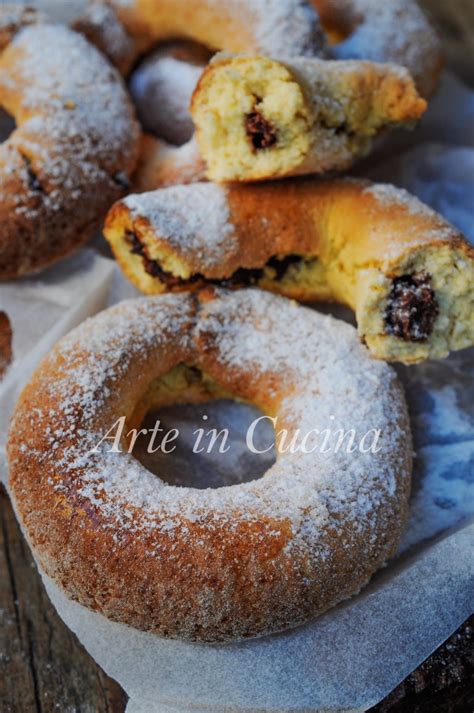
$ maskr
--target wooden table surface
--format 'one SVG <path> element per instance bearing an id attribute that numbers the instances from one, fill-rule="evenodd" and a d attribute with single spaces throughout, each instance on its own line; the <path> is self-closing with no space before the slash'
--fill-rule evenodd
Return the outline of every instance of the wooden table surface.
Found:
<path id="1" fill-rule="evenodd" d="M 124 713 L 127 697 L 118 684 L 105 675 L 58 616 L 47 596 L 27 545 L 21 534 L 6 493 L 0 485 L 0 713 Z M 474 711 L 474 687 L 473 618 L 467 622 L 439 649 L 380 704 L 372 709 L 373 713 L 466 713 Z"/>

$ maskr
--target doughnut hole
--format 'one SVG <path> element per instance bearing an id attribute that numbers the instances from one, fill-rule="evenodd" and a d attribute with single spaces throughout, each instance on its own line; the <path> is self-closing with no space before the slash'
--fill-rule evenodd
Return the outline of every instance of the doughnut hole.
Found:
<path id="1" fill-rule="evenodd" d="M 349 8 L 342 9 L 338 12 L 333 3 L 326 0 L 312 0 L 312 4 L 318 13 L 321 25 L 326 36 L 327 43 L 331 46 L 337 45 L 347 39 L 352 33 L 356 25 L 363 21 L 363 17 L 356 17 L 349 12 Z"/>
<path id="2" fill-rule="evenodd" d="M 267 418 L 255 421 L 265 415 L 253 405 L 233 400 L 230 394 L 224 393 L 209 377 L 193 367 L 178 365 L 164 376 L 151 383 L 146 394 L 137 405 L 136 414 L 132 419 L 137 425 L 138 436 L 133 445 L 128 438 L 128 447 L 133 446 L 132 455 L 148 470 L 170 485 L 201 489 L 223 487 L 260 479 L 276 460 L 275 433 L 271 421 Z M 254 429 L 248 432 L 253 423 Z"/>
<path id="3" fill-rule="evenodd" d="M 4 109 L 0 106 L 0 143 L 5 142 L 10 136 L 16 128 L 16 122 L 14 118 Z"/>

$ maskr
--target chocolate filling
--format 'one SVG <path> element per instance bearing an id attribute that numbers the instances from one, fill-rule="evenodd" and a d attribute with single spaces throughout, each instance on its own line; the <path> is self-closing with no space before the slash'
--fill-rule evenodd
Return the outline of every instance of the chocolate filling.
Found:
<path id="1" fill-rule="evenodd" d="M 185 280 L 172 274 L 162 269 L 159 263 L 155 260 L 148 258 L 145 248 L 135 233 L 131 231 L 127 231 L 126 235 L 126 239 L 130 246 L 130 253 L 141 256 L 145 272 L 153 277 L 158 278 L 169 288 L 191 284 L 203 278 L 200 274 Z"/>
<path id="2" fill-rule="evenodd" d="M 419 272 L 409 275 L 403 275 L 393 280 L 385 313 L 386 332 L 406 341 L 418 342 L 425 341 L 431 333 L 436 319 L 439 313 L 439 307 L 433 290 L 431 286 L 431 276 L 425 272 Z"/>
<path id="3" fill-rule="evenodd" d="M 255 150 L 259 150 L 269 148 L 277 142 L 276 132 L 273 126 L 261 113 L 257 107 L 257 103 L 262 100 L 257 97 L 252 112 L 246 115 L 245 120 L 245 126 L 246 132 Z"/>
<path id="4" fill-rule="evenodd" d="M 290 265 L 302 261 L 303 257 L 296 255 L 288 255 L 281 258 L 275 256 L 269 259 L 265 265 L 261 268 L 240 268 L 229 277 L 221 280 L 211 281 L 225 287 L 241 287 L 255 285 L 258 281 L 264 277 L 266 268 L 272 268 L 275 272 L 274 280 L 278 281 L 283 279 Z"/>
<path id="5" fill-rule="evenodd" d="M 240 268 L 227 278 L 217 279 L 207 278 L 198 272 L 189 278 L 184 279 L 164 270 L 157 261 L 148 258 L 145 248 L 135 233 L 127 230 L 126 239 L 130 246 L 130 253 L 141 256 L 145 271 L 150 275 L 157 278 L 169 288 L 189 286 L 201 281 L 206 284 L 212 284 L 227 287 L 241 287 L 254 285 L 264 276 L 265 268 L 272 268 L 275 272 L 275 280 L 282 280 L 290 266 L 305 259 L 299 255 L 289 255 L 282 258 L 273 257 L 269 259 L 265 266 L 261 268 Z"/>

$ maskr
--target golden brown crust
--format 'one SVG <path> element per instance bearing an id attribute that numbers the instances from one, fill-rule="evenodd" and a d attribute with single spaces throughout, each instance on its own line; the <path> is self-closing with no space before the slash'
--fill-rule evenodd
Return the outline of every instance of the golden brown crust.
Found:
<path id="1" fill-rule="evenodd" d="M 435 91 L 443 65 L 443 55 L 440 41 L 428 18 L 415 0 L 392 0 L 385 2 L 370 0 L 310 0 L 317 11 L 330 43 L 329 54 L 338 59 L 356 58 L 397 63 L 407 68 L 413 77 L 422 96 L 429 98 Z"/>
<path id="2" fill-rule="evenodd" d="M 191 100 L 191 112 L 196 128 L 197 141 L 203 158 L 207 164 L 207 177 L 218 182 L 248 181 L 342 170 L 369 152 L 375 138 L 395 128 L 412 128 L 425 111 L 427 104 L 418 94 L 412 78 L 406 70 L 397 65 L 364 61 L 327 61 L 314 58 L 271 58 L 260 56 L 229 56 L 216 57 L 202 74 Z M 249 117 L 257 117 L 257 137 L 249 132 Z M 267 146 L 260 146 L 262 126 L 267 126 Z"/>
<path id="3" fill-rule="evenodd" d="M 125 28 L 118 18 L 114 10 L 107 1 L 99 0 L 89 0 L 81 15 L 75 19 L 71 28 L 82 34 L 94 45 L 106 55 L 122 74 L 127 75 L 139 55 L 146 47 L 147 43 L 141 43 L 129 36 Z"/>
<path id="4" fill-rule="evenodd" d="M 415 0 L 392 0 L 385 2 L 369 0 L 293 0 L 286 2 L 283 10 L 281 0 L 260 3 L 237 0 L 229 0 L 225 3 L 216 3 L 210 0 L 137 0 L 125 4 L 118 0 L 110 0 L 124 26 L 136 37 L 148 37 L 156 42 L 183 37 L 193 39 L 213 49 L 222 49 L 233 52 L 261 52 L 270 56 L 332 56 L 338 59 L 367 59 L 378 62 L 393 62 L 406 67 L 414 78 L 421 93 L 426 97 L 430 96 L 436 87 L 443 62 L 440 42 L 429 21 Z M 326 46 L 319 23 L 319 18 L 330 46 Z"/>
<path id="5" fill-rule="evenodd" d="M 280 0 L 268 0 L 264 3 L 257 3 L 252 0 L 229 0 L 225 3 L 217 3 L 213 0 L 139 0 L 125 4 L 117 0 L 109 0 L 119 18 L 133 36 L 151 38 L 156 42 L 185 37 L 194 40 L 214 50 L 223 49 L 233 52 L 262 52 L 268 54 L 290 54 L 294 56 L 313 56 L 324 47 L 316 12 L 306 0 L 287 0 L 283 6 Z"/>
<path id="6" fill-rule="evenodd" d="M 140 162 L 135 177 L 136 190 L 144 191 L 175 184 L 194 182 L 205 177 L 220 182 L 247 182 L 287 176 L 342 170 L 369 152 L 374 140 L 391 129 L 400 127 L 411 128 L 425 111 L 426 103 L 418 94 L 410 75 L 398 66 L 361 61 L 329 62 L 312 58 L 272 59 L 261 56 L 218 56 L 204 71 L 193 93 L 190 110 L 196 126 L 196 137 L 178 148 L 147 135 L 143 142 Z M 249 118 L 255 110 L 256 95 L 261 109 L 257 115 L 271 127 L 273 140 L 270 145 L 260 150 L 255 147 L 246 127 Z M 161 100 L 160 107 L 165 112 L 171 107 Z"/>
<path id="7" fill-rule="evenodd" d="M 234 228 L 227 249 L 220 250 L 220 260 L 208 261 L 202 250 L 206 240 L 194 250 L 184 235 L 193 224 L 193 194 L 204 187 L 191 185 L 183 190 L 176 186 L 178 193 L 157 191 L 141 196 L 130 196 L 112 207 L 106 219 L 104 233 L 107 238 L 116 230 L 122 233 L 133 231 L 140 238 L 170 251 L 184 261 L 191 274 L 199 273 L 209 279 L 226 279 L 239 268 L 259 268 L 275 255 L 295 254 L 314 256 L 324 260 L 338 255 L 339 262 L 343 259 L 347 275 L 353 273 L 354 269 L 378 265 L 389 272 L 408 253 L 419 248 L 447 244 L 462 251 L 470 259 L 474 259 L 474 248 L 442 217 L 402 190 L 368 181 L 353 179 L 316 180 L 301 178 L 283 181 L 209 188 L 209 198 L 199 205 L 203 212 L 204 225 L 206 207 L 210 215 L 213 210 L 213 199 L 217 191 L 225 198 L 229 212 L 219 229 L 225 229 L 226 222 Z M 191 209 L 188 215 L 182 215 L 182 235 L 175 231 L 172 245 L 166 229 L 166 203 L 171 211 L 180 211 L 181 201 L 187 202 Z M 161 215 L 163 219 L 163 228 L 153 219 Z"/>
<path id="8" fill-rule="evenodd" d="M 395 549 L 405 520 L 410 483 L 410 434 L 402 391 L 388 366 L 370 360 L 354 339 L 353 329 L 255 289 L 236 293 L 206 291 L 196 300 L 185 294 L 124 303 L 89 321 L 61 342 L 42 364 L 20 398 L 9 436 L 10 487 L 19 517 L 42 567 L 72 598 L 110 618 L 166 636 L 212 641 L 259 635 L 301 623 L 358 590 Z M 181 361 L 200 369 L 228 391 L 281 417 L 281 427 L 309 426 L 348 379 L 354 386 L 354 408 L 363 415 L 361 428 L 383 428 L 383 454 L 335 456 L 330 477 L 313 478 L 322 466 L 310 455 L 301 471 L 298 458 L 283 455 L 264 479 L 242 485 L 206 491 L 166 486 L 123 453 L 109 462 L 104 454 L 95 459 L 87 455 L 95 438 L 105 433 L 118 415 L 130 415 L 149 383 Z M 326 359 L 326 380 L 318 383 L 311 359 Z M 335 407 L 341 426 L 347 426 L 341 403 Z M 369 415 L 357 394 L 371 399 L 372 409 Z M 253 343 L 260 355 L 257 362 L 246 347 Z M 347 376 L 335 364 L 343 353 Z M 350 478 L 345 476 L 344 458 L 349 458 Z M 277 335 L 279 346 L 275 353 L 271 343 Z M 282 333 L 290 339 L 291 346 L 281 342 Z M 306 335 L 293 345 L 296 332 Z"/>
<path id="9" fill-rule="evenodd" d="M 324 26 L 339 44 L 328 49 L 321 40 L 317 18 L 308 0 L 291 0 L 283 9 L 280 0 L 261 3 L 237 0 L 218 4 L 209 0 L 168 0 L 158 3 L 154 0 L 135 0 L 126 4 L 111 1 L 124 25 L 131 34 L 148 42 L 188 37 L 209 47 L 237 53 L 258 53 L 273 57 L 330 57 L 336 59 L 369 60 L 380 63 L 392 63 L 406 67 L 415 80 L 418 89 L 423 96 L 430 97 L 437 85 L 442 65 L 440 42 L 415 0 L 394 0 L 384 3 L 371 0 L 314 0 L 313 5 L 321 14 Z M 370 150 L 370 134 L 355 142 L 352 130 L 347 137 L 337 128 L 335 136 L 329 131 L 316 131 L 314 150 L 308 152 L 308 159 L 286 168 L 262 165 L 256 170 L 214 170 L 207 154 L 203 157 L 209 161 L 208 179 L 219 181 L 244 181 L 346 169 L 358 158 Z M 182 162 L 180 150 L 173 159 L 173 148 L 161 145 L 158 153 L 166 152 L 167 169 L 162 176 L 155 160 L 143 153 L 136 181 L 141 190 L 150 190 L 175 183 L 188 182 L 192 173 L 199 175 L 200 167 L 198 163 L 191 172 L 188 164 L 181 173 Z M 405 122 L 420 117 L 420 97 L 409 104 L 406 89 L 399 83 L 397 100 L 393 106 L 406 109 L 398 121 Z M 362 75 L 353 87 L 352 101 L 357 104 L 357 85 L 365 82 Z M 164 116 L 176 111 L 176 107 L 162 105 Z M 216 159 L 224 152 L 219 145 L 215 151 Z M 212 137 L 208 143 L 212 147 L 215 143 Z M 187 107 L 182 105 L 181 112 L 186 113 Z M 362 90 L 369 96 L 366 85 Z"/>
<path id="10" fill-rule="evenodd" d="M 45 22 L 23 22 L 12 23 L 12 9 L 5 7 L 0 10 L 0 26 L 10 26 L 9 42 L 0 56 L 0 91 L 3 106 L 16 120 L 17 128 L 0 147 L 0 279 L 8 279 L 40 269 L 68 254 L 89 238 L 99 227 L 107 208 L 126 191 L 137 156 L 138 129 L 131 105 L 118 74 L 98 52 L 81 37 L 67 28 Z"/>
<path id="11" fill-rule="evenodd" d="M 166 189 L 127 198 L 113 207 L 106 220 L 105 233 L 119 262 L 131 281 L 146 294 L 157 294 L 167 291 L 197 290 L 211 280 L 241 286 L 239 279 L 232 281 L 241 270 L 262 270 L 275 258 L 299 256 L 312 262 L 313 272 L 307 270 L 291 279 L 272 278 L 268 271 L 253 278 L 253 284 L 304 301 L 331 300 L 343 303 L 355 310 L 361 337 L 376 357 L 410 363 L 430 357 L 441 358 L 450 351 L 468 346 L 473 340 L 471 316 L 474 251 L 458 231 L 440 216 L 404 191 L 386 185 L 351 179 L 324 181 L 295 179 L 290 181 L 225 187 L 205 183 Z M 431 336 L 412 342 L 385 332 L 384 316 L 395 277 L 418 272 L 429 274 L 439 302 L 440 310 Z M 147 264 L 144 257 L 178 280 L 169 279 Z M 133 249 L 131 234 L 144 249 Z"/>

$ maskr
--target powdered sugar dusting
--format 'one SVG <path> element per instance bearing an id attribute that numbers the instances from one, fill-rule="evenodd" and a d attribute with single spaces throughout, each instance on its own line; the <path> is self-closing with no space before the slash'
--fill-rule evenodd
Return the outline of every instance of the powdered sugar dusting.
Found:
<path id="1" fill-rule="evenodd" d="M 427 95 L 431 93 L 436 85 L 438 72 L 441 60 L 440 43 L 434 31 L 423 12 L 414 0 L 391 0 L 385 3 L 378 0 L 331 0 L 331 10 L 336 15 L 348 18 L 355 28 L 352 34 L 344 41 L 332 48 L 335 57 L 339 59 L 364 59 L 385 62 L 395 62 L 407 68 L 414 78 L 421 93 Z"/>
<path id="2" fill-rule="evenodd" d="M 234 228 L 231 224 L 225 189 L 217 184 L 209 183 L 197 183 L 189 187 L 181 185 L 168 187 L 157 191 L 136 195 L 131 195 L 124 199 L 124 203 L 130 211 L 133 218 L 144 218 L 158 237 L 163 236 L 178 254 L 185 254 L 189 259 L 198 261 L 207 266 L 218 265 L 222 258 L 222 249 L 231 253 L 239 247 L 234 235 Z"/>
<path id="3" fill-rule="evenodd" d="M 190 62 L 190 58 L 179 56 L 179 44 L 160 48 L 147 57 L 133 73 L 130 80 L 130 90 L 135 103 L 142 126 L 147 130 L 173 144 L 180 145 L 190 140 L 194 130 L 194 126 L 188 109 L 192 95 L 204 67 L 204 62 L 199 65 Z"/>
<path id="4" fill-rule="evenodd" d="M 250 7 L 259 20 L 255 25 L 258 44 L 257 50 L 272 56 L 314 56 L 322 52 L 324 45 L 323 36 L 317 15 L 314 10 L 306 0 L 291 0 L 284 2 L 280 0 L 254 0 Z"/>
<path id="5" fill-rule="evenodd" d="M 238 21 L 237 27 L 244 26 L 251 37 L 252 44 L 246 49 L 273 56 L 283 55 L 292 56 L 314 56 L 322 50 L 324 41 L 317 14 L 308 0 L 230 0 L 223 6 L 221 0 L 202 0 L 197 10 L 206 16 L 210 11 L 229 21 L 223 24 L 230 33 L 236 29 L 232 24 L 233 17 Z M 116 7 L 120 15 L 120 9 L 124 9 L 123 18 L 127 23 L 127 10 L 130 9 L 130 17 L 133 19 L 142 17 L 140 5 L 136 0 L 111 0 L 111 5 Z M 175 12 L 178 24 L 182 23 L 186 30 L 184 34 L 192 37 L 192 17 L 186 2 L 176 4 Z M 230 49 L 222 46 L 218 49 Z M 143 16 L 147 15 L 146 7 Z M 226 36 L 223 32 L 223 43 Z"/>
<path id="6" fill-rule="evenodd" d="M 2 54 L 0 89 L 5 106 L 17 114 L 19 127 L 2 147 L 3 157 L 13 150 L 30 162 L 44 193 L 38 202 L 38 186 L 28 187 L 28 181 L 20 181 L 29 195 L 18 197 L 18 212 L 27 210 L 32 221 L 45 210 L 59 211 L 72 201 L 77 204 L 85 191 L 93 193 L 94 187 L 113 181 L 112 175 L 120 166 L 125 174 L 131 166 L 134 157 L 137 135 L 137 130 L 132 111 L 119 77 L 99 53 L 81 37 L 64 27 L 44 24 L 23 29 Z M 3 188 L 9 193 L 9 185 L 7 179 L 0 183 L 0 199 L 5 199 Z M 15 166 L 5 158 L 5 173 L 8 165 Z"/>
<path id="7" fill-rule="evenodd" d="M 353 328 L 269 294 L 254 290 L 244 290 L 234 293 L 220 292 L 219 298 L 202 305 L 197 315 L 192 297 L 177 295 L 126 302 L 84 323 L 59 344 L 52 358 L 61 359 L 61 372 L 56 381 L 42 383 L 47 399 L 58 407 L 47 415 L 49 449 L 40 456 L 44 465 L 53 467 L 56 477 L 54 488 L 67 496 L 70 487 L 103 513 L 105 526 L 131 529 L 137 536 L 146 531 L 166 532 L 196 521 L 206 526 L 216 518 L 235 523 L 268 517 L 291 523 L 293 535 L 292 546 L 307 544 L 322 547 L 325 527 L 333 520 L 352 519 L 356 530 L 372 536 L 381 512 L 392 507 L 409 445 L 403 419 L 405 412 L 402 396 L 395 384 L 393 371 L 384 363 L 371 361 L 359 343 Z M 381 453 L 284 453 L 261 480 L 213 490 L 170 487 L 143 468 L 134 458 L 123 453 L 89 453 L 105 434 L 98 427 L 99 419 L 126 387 L 130 364 L 148 354 L 158 354 L 170 339 L 191 351 L 193 363 L 200 367 L 205 357 L 200 345 L 202 335 L 210 336 L 222 368 L 262 378 L 271 373 L 277 375 L 284 398 L 279 408 L 283 422 L 305 430 L 331 428 L 382 429 Z M 45 427 L 44 414 L 32 412 L 28 423 L 15 424 L 21 429 Z M 118 414 L 110 413 L 112 423 Z"/>
<path id="8" fill-rule="evenodd" d="M 119 20 L 114 10 L 108 3 L 104 3 L 99 0 L 88 1 L 86 6 L 75 21 L 73 27 L 83 34 L 104 53 L 121 72 L 126 74 L 136 54 L 134 41 L 127 33 L 124 26 Z"/>
<path id="9" fill-rule="evenodd" d="M 449 240 L 458 235 L 458 231 L 447 221 L 432 209 L 417 198 L 404 189 L 396 187 L 390 184 L 377 183 L 369 186 L 364 189 L 363 193 L 373 196 L 377 200 L 380 205 L 387 207 L 397 206 L 407 211 L 410 215 L 425 218 L 433 222 L 432 239 Z"/>

